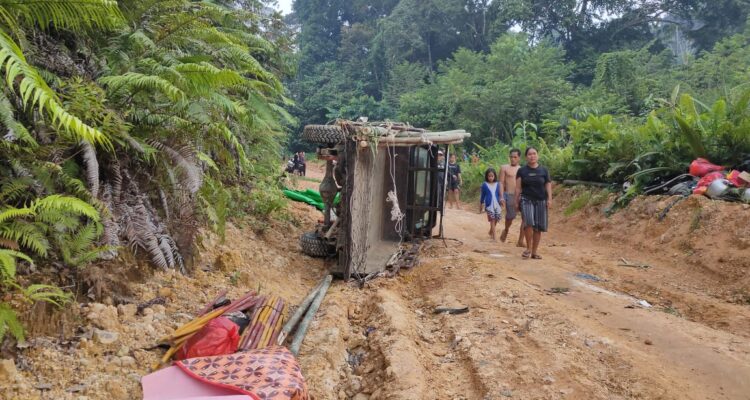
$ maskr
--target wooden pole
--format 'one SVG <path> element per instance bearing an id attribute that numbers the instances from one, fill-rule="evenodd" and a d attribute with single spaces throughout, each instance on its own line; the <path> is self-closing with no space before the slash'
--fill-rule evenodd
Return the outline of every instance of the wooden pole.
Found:
<path id="1" fill-rule="evenodd" d="M 444 135 L 431 135 L 427 134 L 411 137 L 402 137 L 386 136 L 378 138 L 378 143 L 397 144 L 422 144 L 432 142 L 438 142 L 441 144 L 451 142 L 461 142 L 468 137 L 468 134 L 464 134 L 454 133 L 456 134 Z"/>
<path id="2" fill-rule="evenodd" d="M 305 312 L 323 285 L 331 275 L 326 275 L 319 283 L 303 300 L 299 305 L 295 312 L 289 319 L 283 327 L 278 337 L 277 344 L 282 345 L 287 336 L 291 331 Z"/>
<path id="3" fill-rule="evenodd" d="M 322 285 L 311 305 L 305 317 L 300 323 L 300 325 L 289 349 L 295 356 L 298 355 L 300 347 L 305 336 L 309 325 L 322 302 L 326 294 L 332 280 L 332 275 L 328 275 Z"/>

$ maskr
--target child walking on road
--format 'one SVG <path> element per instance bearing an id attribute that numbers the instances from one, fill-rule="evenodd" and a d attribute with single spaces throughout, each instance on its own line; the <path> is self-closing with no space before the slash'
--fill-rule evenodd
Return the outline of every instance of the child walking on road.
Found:
<path id="1" fill-rule="evenodd" d="M 501 184 L 496 180 L 497 176 L 495 170 L 492 168 L 488 168 L 485 173 L 485 180 L 482 185 L 481 190 L 480 205 L 479 214 L 484 210 L 487 214 L 487 218 L 490 224 L 489 236 L 492 240 L 496 240 L 496 228 L 497 222 L 501 220 L 502 216 L 502 209 L 501 204 L 505 201 L 500 197 L 501 189 Z"/>

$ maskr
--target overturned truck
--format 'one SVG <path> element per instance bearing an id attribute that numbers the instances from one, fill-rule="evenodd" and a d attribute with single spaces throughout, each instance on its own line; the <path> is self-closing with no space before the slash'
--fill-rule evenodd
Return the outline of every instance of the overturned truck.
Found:
<path id="1" fill-rule="evenodd" d="M 384 270 L 389 260 L 404 242 L 442 236 L 443 201 L 446 185 L 445 163 L 449 155 L 450 145 L 462 143 L 470 134 L 462 130 L 435 132 L 414 128 L 404 123 L 349 121 L 340 120 L 330 125 L 309 125 L 304 128 L 301 139 L 317 145 L 317 158 L 326 161 L 326 172 L 319 189 L 325 206 L 323 221 L 312 231 L 301 236 L 300 245 L 305 253 L 312 256 L 327 257 L 335 260 L 332 273 L 347 280 L 353 277 L 359 279 Z M 334 205 L 334 197 L 340 192 L 341 201 Z M 445 154 L 445 160 L 438 159 L 438 152 Z"/>

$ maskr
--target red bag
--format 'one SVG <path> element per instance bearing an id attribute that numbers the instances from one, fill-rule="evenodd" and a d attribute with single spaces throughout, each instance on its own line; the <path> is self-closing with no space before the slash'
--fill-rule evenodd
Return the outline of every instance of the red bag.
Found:
<path id="1" fill-rule="evenodd" d="M 699 177 L 703 177 L 709 173 L 725 169 L 721 166 L 716 165 L 705 159 L 701 158 L 698 158 L 690 164 L 689 173 L 694 176 Z"/>
<path id="2" fill-rule="evenodd" d="M 239 326 L 225 317 L 217 317 L 211 321 L 187 341 L 175 356 L 175 360 L 222 355 L 234 353 L 237 349 L 240 340 L 239 331 Z"/>
<path id="3" fill-rule="evenodd" d="M 702 178 L 698 182 L 696 187 L 693 192 L 695 194 L 704 194 L 708 186 L 715 180 L 720 179 L 724 179 L 724 175 L 723 172 L 712 172 L 707 174 Z"/>

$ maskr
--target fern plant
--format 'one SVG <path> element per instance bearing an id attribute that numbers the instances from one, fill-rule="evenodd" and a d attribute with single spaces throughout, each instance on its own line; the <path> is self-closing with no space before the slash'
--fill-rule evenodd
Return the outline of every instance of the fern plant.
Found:
<path id="1" fill-rule="evenodd" d="M 38 109 L 40 113 L 46 114 L 50 122 L 62 133 L 72 138 L 109 146 L 109 140 L 98 130 L 82 122 L 80 118 L 70 113 L 63 107 L 57 94 L 48 86 L 40 71 L 30 64 L 25 57 L 22 48 L 17 41 L 24 41 L 24 28 L 37 26 L 43 29 L 51 28 L 78 31 L 90 28 L 113 28 L 121 23 L 121 16 L 115 0 L 80 0 L 75 2 L 60 0 L 41 0 L 30 2 L 8 1 L 0 1 L 0 67 L 4 73 L 7 89 L 17 94 L 26 107 Z"/>
<path id="2" fill-rule="evenodd" d="M 18 207 L 6 206 L 0 209 L 0 285 L 6 290 L 14 290 L 20 300 L 29 302 L 42 301 L 60 306 L 71 297 L 55 285 L 35 284 L 25 286 L 18 283 L 16 274 L 18 261 L 33 263 L 32 258 L 25 252 L 29 252 L 38 257 L 47 257 L 52 246 L 47 238 L 51 236 L 59 247 L 65 262 L 73 265 L 92 260 L 91 254 L 99 249 L 89 250 L 98 234 L 100 215 L 94 207 L 82 200 L 73 197 L 58 195 L 50 195 L 35 201 L 26 207 Z M 4 301 L 0 306 L 0 342 L 6 331 L 10 331 L 18 340 L 23 340 L 23 333 L 10 303 Z M 82 218 L 91 221 L 85 225 L 81 225 Z M 68 241 L 60 240 L 67 235 L 73 239 Z"/>

